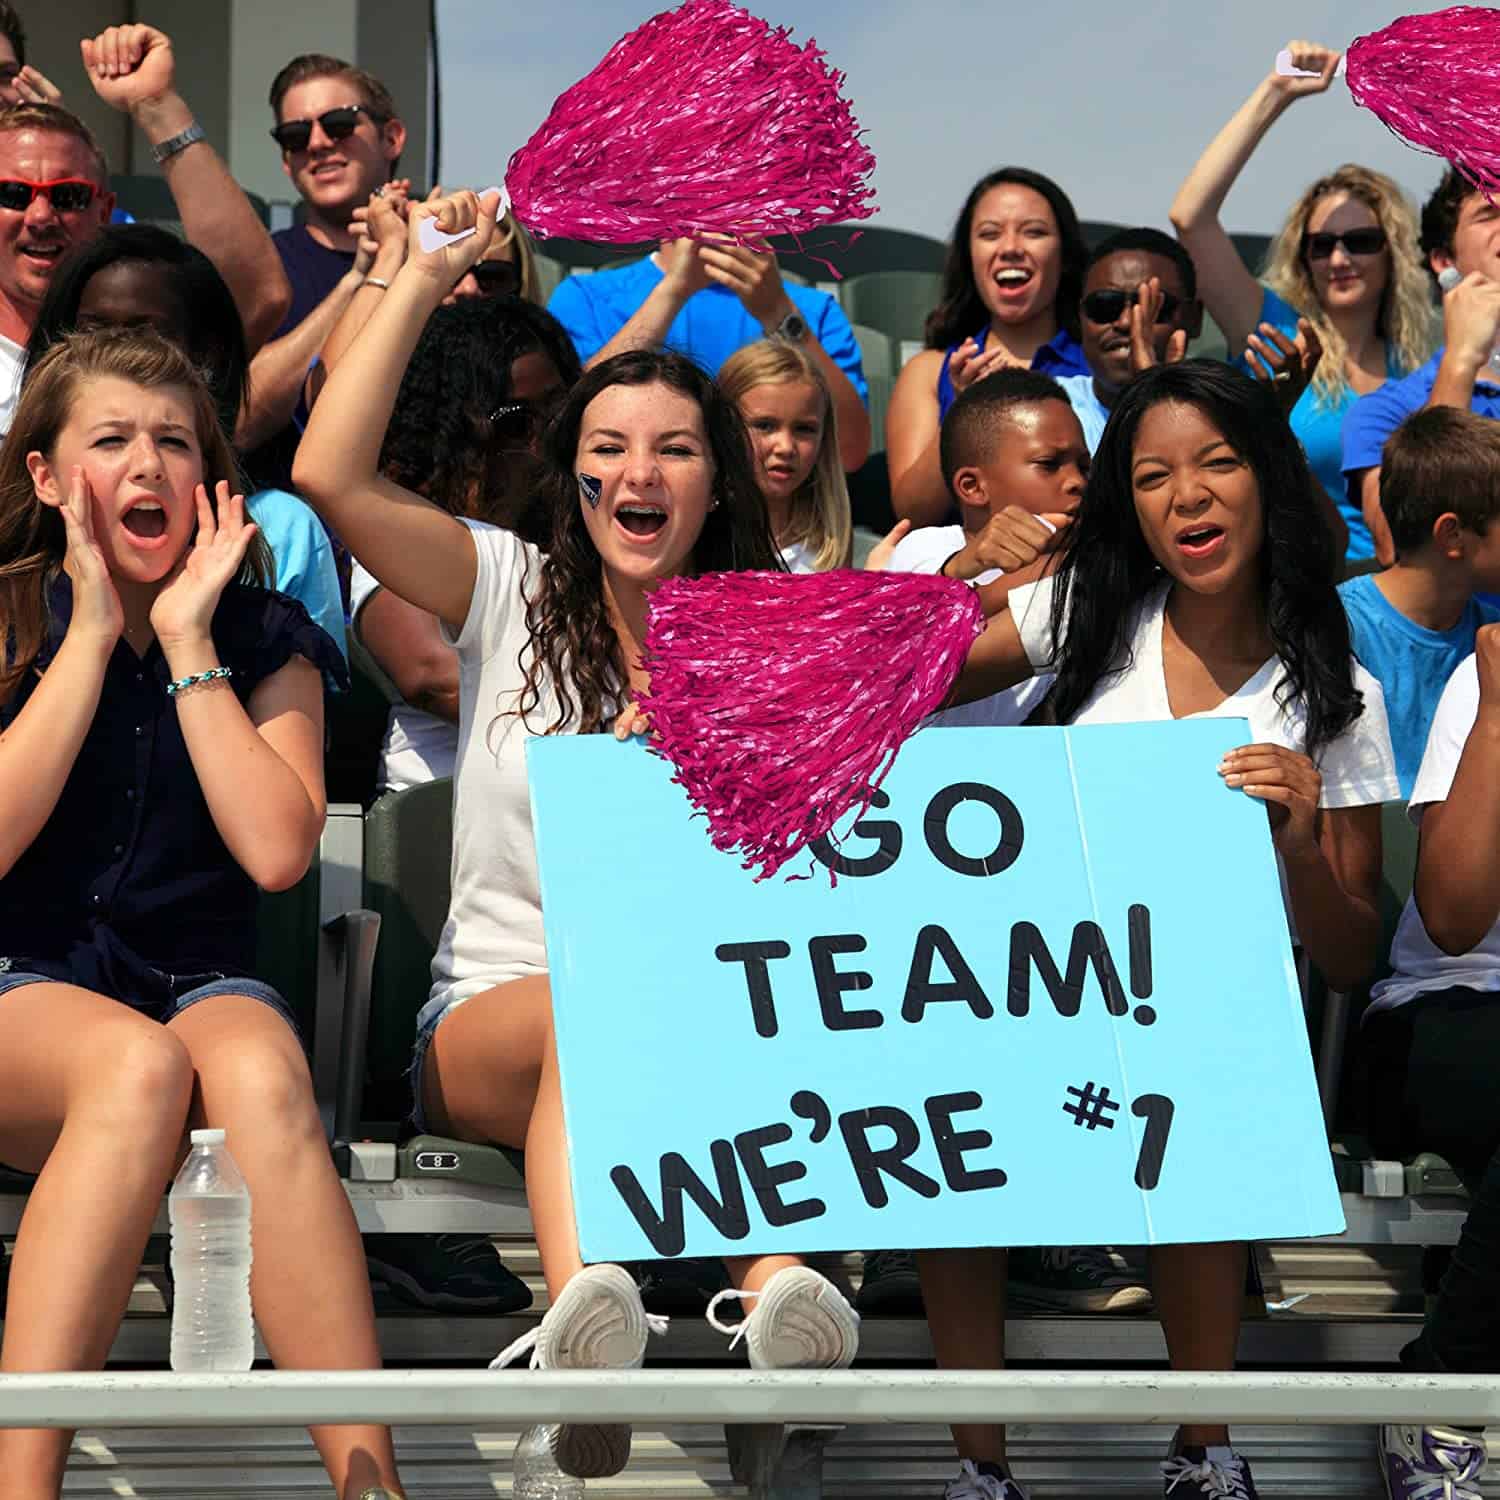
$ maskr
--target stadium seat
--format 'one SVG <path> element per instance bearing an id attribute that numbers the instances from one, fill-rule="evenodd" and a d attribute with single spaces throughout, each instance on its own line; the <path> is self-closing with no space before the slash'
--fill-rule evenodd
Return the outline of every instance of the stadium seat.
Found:
<path id="1" fill-rule="evenodd" d="M 347 636 L 351 686 L 349 692 L 325 695 L 326 732 L 325 779 L 329 802 L 346 802 L 368 807 L 376 797 L 378 766 L 390 707 L 402 700 L 398 690 L 351 630 Z"/>
<path id="2" fill-rule="evenodd" d="M 854 323 L 853 330 L 860 349 L 863 371 L 868 380 L 877 377 L 893 379 L 899 370 L 899 358 L 898 351 L 891 337 L 881 329 L 862 324 Z"/>
<path id="3" fill-rule="evenodd" d="M 840 284 L 840 302 L 851 321 L 877 329 L 896 341 L 919 341 L 923 338 L 927 316 L 939 299 L 942 278 L 939 272 L 907 271 L 883 271 L 854 277 Z"/>

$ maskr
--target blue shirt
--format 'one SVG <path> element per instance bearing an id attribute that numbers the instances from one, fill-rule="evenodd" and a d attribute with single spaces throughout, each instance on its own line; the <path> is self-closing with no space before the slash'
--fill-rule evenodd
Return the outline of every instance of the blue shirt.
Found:
<path id="1" fill-rule="evenodd" d="M 627 266 L 564 279 L 554 292 L 547 307 L 569 333 L 582 362 L 586 363 L 620 331 L 664 277 L 650 256 Z M 711 285 L 690 297 L 667 330 L 665 347 L 688 356 L 713 375 L 734 352 L 765 337 L 761 327 L 729 289 Z M 788 282 L 784 288 L 826 353 L 845 374 L 866 404 L 869 399 L 859 347 L 848 318 L 829 294 Z"/>
<path id="2" fill-rule="evenodd" d="M 1343 473 L 1351 491 L 1355 477 L 1363 471 L 1381 466 L 1384 443 L 1406 417 L 1425 406 L 1433 388 L 1443 352 L 1440 348 L 1428 362 L 1403 379 L 1392 381 L 1356 401 L 1348 412 L 1343 429 Z M 1486 380 L 1476 381 L 1470 409 L 1485 417 L 1500 419 L 1500 387 Z"/>
<path id="3" fill-rule="evenodd" d="M 329 535 L 312 509 L 298 497 L 285 491 L 272 489 L 256 492 L 246 505 L 272 552 L 276 568 L 275 584 L 277 591 L 300 602 L 315 623 L 330 637 L 347 662 L 345 618 L 339 576 Z"/>
<path id="4" fill-rule="evenodd" d="M 1409 799 L 1423 756 L 1431 723 L 1444 687 L 1456 666 L 1475 651 L 1475 635 L 1480 626 L 1500 620 L 1500 607 L 1471 598 L 1458 625 L 1445 632 L 1432 631 L 1409 619 L 1392 605 L 1378 587 L 1375 575 L 1367 574 L 1346 581 L 1339 590 L 1346 611 L 1355 657 L 1381 683 L 1402 795 Z"/>
<path id="5" fill-rule="evenodd" d="M 1092 374 L 1084 375 L 1065 375 L 1056 377 L 1080 422 L 1089 454 L 1095 453 L 1109 417 L 1109 411 L 1099 399 Z"/>
<path id="6" fill-rule="evenodd" d="M 1065 328 L 1060 330 L 1035 352 L 1030 367 L 1033 371 L 1056 378 L 1077 374 L 1092 375 L 1081 345 Z M 955 345 L 946 350 L 939 373 L 937 389 L 940 422 L 945 419 L 956 398 L 950 372 L 951 360 L 961 345 Z M 983 352 L 989 333 L 989 328 L 983 328 L 971 337 Z"/>
<path id="7" fill-rule="evenodd" d="M 185 976 L 249 976 L 254 962 L 257 890 L 219 836 L 166 689 L 171 674 L 157 642 L 140 657 L 121 639 L 106 665 L 97 708 L 59 798 L 42 829 L 0 883 L 0 966 L 73 983 L 155 1014 L 171 999 Z M 231 583 L 223 592 L 210 625 L 219 660 L 233 672 L 228 684 L 242 703 L 296 653 L 345 683 L 348 675 L 333 645 L 296 602 L 264 589 Z M 35 666 L 0 710 L 0 730 L 15 721 L 62 642 L 72 613 L 71 582 L 59 573 L 48 590 L 48 634 Z"/>
<path id="8" fill-rule="evenodd" d="M 1344 426 L 1348 412 L 1362 398 L 1345 382 L 1331 397 L 1308 386 L 1292 410 L 1289 426 L 1302 444 L 1312 471 L 1333 500 L 1348 527 L 1349 537 L 1346 556 L 1351 560 L 1373 557 L 1374 543 L 1356 496 L 1352 501 L 1344 475 Z M 1265 288 L 1257 323 L 1267 322 L 1291 339 L 1296 338 L 1299 313 L 1270 288 Z M 1401 374 L 1393 349 L 1388 343 L 1387 364 L 1388 384 Z"/>

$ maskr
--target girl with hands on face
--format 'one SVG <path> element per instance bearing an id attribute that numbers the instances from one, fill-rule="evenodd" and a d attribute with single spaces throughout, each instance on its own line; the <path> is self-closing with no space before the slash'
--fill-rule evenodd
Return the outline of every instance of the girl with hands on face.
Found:
<path id="1" fill-rule="evenodd" d="M 288 889 L 308 868 L 324 823 L 322 675 L 344 676 L 339 650 L 296 603 L 268 590 L 269 555 L 245 511 L 214 399 L 186 355 L 153 332 L 114 330 L 70 335 L 51 346 L 30 371 L 0 461 L 0 635 L 11 644 L 0 671 L 0 1159 L 37 1175 L 13 1254 L 0 1367 L 9 1372 L 98 1368 L 112 1345 L 152 1222 L 192 1127 L 222 1127 L 252 1193 L 253 1309 L 272 1358 L 282 1368 L 379 1368 L 368 1277 L 355 1222 L 330 1158 L 296 1021 L 282 997 L 254 976 L 258 889 Z M 389 1432 L 367 1425 L 316 1428 L 312 1433 L 341 1500 L 400 1493 Z M 0 1431 L 0 1469 L 16 1494 L 58 1495 L 70 1440 L 67 1432 Z M 78 1204 L 89 1204 L 91 1231 L 79 1239 Z"/>
<path id="2" fill-rule="evenodd" d="M 697 365 L 677 354 L 638 349 L 596 362 L 566 396 L 541 434 L 536 487 L 547 551 L 508 530 L 450 514 L 380 471 L 379 460 L 403 372 L 432 311 L 493 241 L 495 200 L 467 193 L 413 208 L 407 262 L 322 392 L 298 453 L 295 482 L 384 590 L 437 617 L 458 659 L 458 746 L 454 784 L 454 858 L 451 905 L 427 1003 L 418 1016 L 413 1075 L 417 1128 L 526 1150 L 528 1194 L 551 1305 L 539 1328 L 500 1355 L 505 1363 L 529 1352 L 539 1368 L 631 1368 L 641 1364 L 651 1328 L 635 1282 L 619 1265 L 583 1265 L 573 1219 L 525 754 L 527 740 L 539 734 L 606 733 L 637 740 L 649 729 L 633 705 L 650 682 L 640 657 L 651 593 L 665 578 L 738 568 L 782 571 L 744 425 L 733 405 Z M 857 1318 L 831 1283 L 791 1256 L 736 1258 L 727 1267 L 750 1306 L 744 1335 L 756 1365 L 846 1365 L 855 1353 Z M 565 1471 L 588 1479 L 617 1473 L 629 1459 L 630 1431 L 619 1423 L 584 1422 L 555 1428 L 555 1457 Z M 432 252 L 421 248 L 421 225 L 429 219 L 445 232 L 478 231 Z"/>
<path id="3" fill-rule="evenodd" d="M 970 701 L 1048 670 L 1056 675 L 1048 701 L 1056 722 L 1069 725 L 1225 717 L 1248 719 L 1247 743 L 1232 750 L 1217 769 L 1229 794 L 1264 804 L 1281 869 L 1292 937 L 1335 989 L 1348 989 L 1363 981 L 1378 957 L 1381 804 L 1401 797 L 1380 687 L 1353 658 L 1345 616 L 1332 580 L 1332 544 L 1316 523 L 1319 495 L 1301 448 L 1279 416 L 1269 387 L 1217 361 L 1190 359 L 1149 369 L 1124 388 L 1099 445 L 1061 563 L 1047 578 L 1010 591 L 971 653 L 959 686 L 958 701 Z M 1174 1368 L 1230 1369 L 1234 1361 L 1245 1266 L 1243 1244 L 1158 1246 L 1152 1251 L 1153 1288 Z M 977 1264 L 947 1251 L 936 1257 L 927 1304 L 941 1363 L 979 1368 L 1002 1354 L 1003 1322 L 990 1327 L 988 1348 L 972 1314 L 994 1295 Z M 1221 1424 L 1184 1424 L 1163 1473 L 1174 1494 L 1254 1495 L 1253 1481 Z M 1208 880 L 1213 851 L 1187 848 L 1181 857 Z M 1004 1437 L 994 1430 L 965 1457 L 992 1460 Z M 1141 795 L 1172 796 L 1141 767 Z M 1233 1005 L 1232 995 L 1211 990 L 1204 1003 Z M 1034 548 L 1042 541 L 1034 529 L 1018 542 Z"/>

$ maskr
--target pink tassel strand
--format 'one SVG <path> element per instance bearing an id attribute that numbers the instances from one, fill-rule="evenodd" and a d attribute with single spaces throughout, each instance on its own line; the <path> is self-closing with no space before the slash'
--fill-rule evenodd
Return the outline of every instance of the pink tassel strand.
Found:
<path id="1" fill-rule="evenodd" d="M 1463 175 L 1489 195 L 1500 189 L 1500 12 L 1487 6 L 1459 5 L 1429 14 L 1406 17 L 1352 43 L 1347 52 L 1347 82 L 1355 102 L 1371 110 L 1392 132 L 1417 149 L 1446 159 Z"/>
<path id="2" fill-rule="evenodd" d="M 852 808 L 866 809 L 902 743 L 946 698 L 985 620 L 974 590 L 961 582 L 932 576 L 836 571 L 812 576 L 747 571 L 665 581 L 653 592 L 644 655 L 652 679 L 644 702 L 657 748 L 671 761 L 692 805 L 706 816 L 715 848 L 739 852 L 764 880 L 813 841 L 829 833 Z"/>
<path id="3" fill-rule="evenodd" d="M 507 185 L 516 215 L 533 233 L 616 245 L 719 233 L 760 249 L 773 233 L 802 235 L 840 221 L 871 217 L 874 191 L 866 182 L 875 165 L 842 89 L 843 75 L 830 68 L 817 45 L 796 46 L 784 28 L 774 28 L 727 0 L 687 0 L 679 8 L 659 14 L 616 43 L 594 70 L 558 98 L 544 124 L 509 162 Z"/>

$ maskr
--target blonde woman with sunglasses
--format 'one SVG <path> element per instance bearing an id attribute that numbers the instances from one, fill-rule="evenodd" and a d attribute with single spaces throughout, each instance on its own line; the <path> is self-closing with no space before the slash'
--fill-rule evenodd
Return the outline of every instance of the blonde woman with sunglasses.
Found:
<path id="1" fill-rule="evenodd" d="M 1226 336 L 1231 356 L 1243 355 L 1253 373 L 1280 375 L 1284 344 L 1305 324 L 1323 350 L 1312 380 L 1291 411 L 1291 427 L 1305 448 L 1312 469 L 1334 502 L 1348 531 L 1345 554 L 1351 561 L 1373 556 L 1375 546 L 1356 497 L 1351 501 L 1342 472 L 1342 425 L 1352 401 L 1421 365 L 1432 351 L 1431 287 L 1418 250 L 1416 217 L 1393 180 L 1367 168 L 1348 163 L 1315 181 L 1299 197 L 1274 241 L 1260 282 L 1247 269 L 1220 221 L 1220 210 L 1238 176 L 1271 126 L 1297 100 L 1327 92 L 1342 54 L 1312 42 L 1293 41 L 1288 48 L 1296 75 L 1270 71 L 1206 150 L 1183 184 L 1171 209 L 1172 224 L 1197 265 L 1201 299 Z"/>

